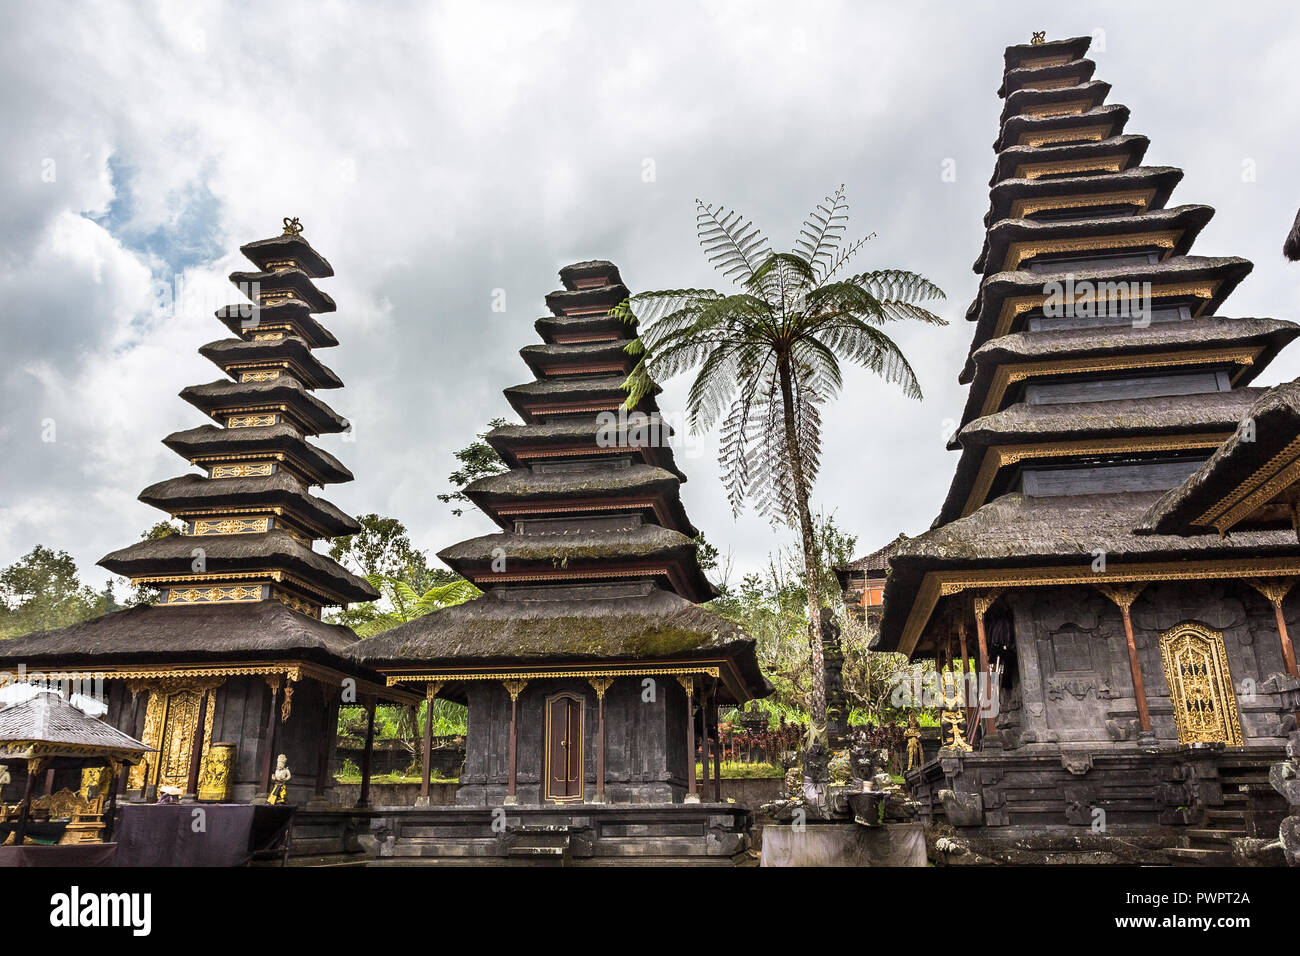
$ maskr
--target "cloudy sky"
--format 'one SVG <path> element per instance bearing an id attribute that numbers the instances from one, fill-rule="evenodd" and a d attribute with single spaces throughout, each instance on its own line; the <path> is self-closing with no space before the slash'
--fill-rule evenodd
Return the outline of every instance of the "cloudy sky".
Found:
<path id="1" fill-rule="evenodd" d="M 1045 28 L 1051 38 L 1091 34 L 1098 75 L 1133 112 L 1128 131 L 1152 137 L 1147 162 L 1185 168 L 1174 203 L 1207 203 L 1219 210 L 1194 251 L 1249 257 L 1256 270 L 1224 307 L 1225 315 L 1298 317 L 1300 266 L 1286 266 L 1279 248 L 1300 203 L 1300 103 L 1294 77 L 1300 7 L 1254 4 L 1249 16 L 1227 15 L 1223 4 L 1076 3 L 1022 16 L 1023 5 L 704 2 L 590 3 L 5 3 L 0 48 L 4 142 L 0 175 L 0 565 L 40 543 L 72 552 L 92 582 L 108 577 L 92 563 L 162 517 L 135 499 L 143 486 L 187 470 L 158 440 L 204 419 L 175 395 L 184 386 L 222 377 L 195 349 L 227 334 L 210 312 L 231 297 L 225 274 L 246 266 L 237 245 L 277 234 L 282 216 L 298 216 L 337 276 L 321 283 L 340 306 L 326 321 L 342 345 L 322 355 L 348 386 L 325 397 L 354 423 L 354 441 L 321 440 L 356 472 L 356 482 L 326 491 L 345 510 L 397 515 L 429 552 L 490 528 L 482 516 L 453 517 L 438 500 L 459 449 L 491 418 L 511 415 L 500 389 L 530 378 L 518 355 L 563 264 L 592 257 L 615 260 L 632 289 L 714 285 L 717 281 L 694 242 L 694 198 L 736 206 L 785 246 L 810 206 L 842 182 L 852 201 L 851 233 L 875 233 L 861 265 L 919 270 L 946 289 L 948 328 L 896 329 L 926 392 L 920 403 L 859 372 L 826 415 L 825 461 L 814 498 L 869 550 L 902 532 L 922 532 L 937 513 L 956 463 L 942 440 L 964 397 L 955 379 L 971 333 L 962 316 L 974 293 L 996 124 L 1003 48 Z M 792 539 L 753 515 L 732 520 L 718 478 L 712 435 L 679 452 L 691 517 L 745 571 Z M 1300 375 L 1300 351 L 1264 372 L 1263 385 Z M 688 381 L 666 382 L 665 409 L 679 410 Z M 160 284 L 185 290 L 176 309 L 157 308 Z"/>

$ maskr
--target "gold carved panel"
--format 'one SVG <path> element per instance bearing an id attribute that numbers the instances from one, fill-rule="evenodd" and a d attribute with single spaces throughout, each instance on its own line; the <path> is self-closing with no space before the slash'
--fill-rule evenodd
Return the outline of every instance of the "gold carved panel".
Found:
<path id="1" fill-rule="evenodd" d="M 1160 635 L 1160 648 L 1180 743 L 1221 742 L 1229 746 L 1243 746 L 1243 739 L 1234 687 L 1229 669 L 1224 641 L 1221 633 L 1194 622 L 1184 622 Z"/>
<path id="2" fill-rule="evenodd" d="M 214 465 L 211 469 L 209 477 L 214 479 L 221 478 L 248 477 L 257 476 L 268 476 L 274 473 L 274 464 L 270 462 L 256 462 L 254 463 L 228 464 Z"/>
<path id="3" fill-rule="evenodd" d="M 183 678 L 156 682 L 149 687 L 142 741 L 155 751 L 131 769 L 128 781 L 129 789 L 140 789 L 146 785 L 187 787 L 190 759 L 202 694 L 208 694 L 208 700 L 203 731 L 203 755 L 207 754 L 211 739 L 215 705 L 215 688 L 224 682 L 224 678 L 191 679 Z"/>

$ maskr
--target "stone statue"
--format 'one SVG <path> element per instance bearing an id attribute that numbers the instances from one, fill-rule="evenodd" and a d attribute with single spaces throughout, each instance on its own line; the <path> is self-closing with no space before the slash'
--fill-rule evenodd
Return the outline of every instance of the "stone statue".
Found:
<path id="1" fill-rule="evenodd" d="M 924 760 L 921 739 L 922 735 L 920 730 L 918 717 L 914 714 L 909 717 L 908 726 L 903 735 L 907 745 L 907 761 L 906 770 L 910 771 L 920 767 Z"/>
<path id="2" fill-rule="evenodd" d="M 287 763 L 287 756 L 281 753 L 277 758 L 277 765 L 272 777 L 272 786 L 267 800 L 268 804 L 281 804 L 287 801 L 287 785 L 292 776 Z"/>
<path id="3" fill-rule="evenodd" d="M 1290 813 L 1281 823 L 1279 830 L 1279 840 L 1282 846 L 1286 861 L 1291 866 L 1300 866 L 1300 732 L 1293 732 L 1289 736 L 1286 748 L 1286 760 L 1271 766 L 1269 777 L 1272 787 L 1287 800 Z"/>

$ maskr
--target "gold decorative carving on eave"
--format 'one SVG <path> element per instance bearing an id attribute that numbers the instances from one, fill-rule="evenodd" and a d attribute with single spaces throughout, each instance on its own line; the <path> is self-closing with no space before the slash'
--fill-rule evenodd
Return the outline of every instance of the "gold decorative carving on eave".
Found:
<path id="1" fill-rule="evenodd" d="M 1248 583 L 1272 604 L 1279 606 L 1296 584 L 1296 580 L 1276 579 L 1248 579 Z"/>
<path id="2" fill-rule="evenodd" d="M 176 605 L 247 603 L 260 601 L 263 597 L 263 586 L 232 585 L 234 586 L 215 586 L 207 588 L 189 588 L 181 590 L 169 588 L 165 604 Z"/>
<path id="3" fill-rule="evenodd" d="M 1047 78 L 1036 80 L 1031 80 L 1018 88 L 1026 91 L 1048 91 L 1077 86 L 1080 84 L 1080 78 L 1077 74 L 1056 78 Z"/>
<path id="4" fill-rule="evenodd" d="M 1230 437 L 1232 432 L 1181 435 L 1128 437 L 1105 439 L 1084 439 L 1060 442 L 1029 443 L 1014 445 L 991 446 L 987 449 L 961 516 L 966 517 L 984 503 L 999 469 L 1027 459 L 1134 453 L 1216 448 Z"/>
<path id="5" fill-rule="evenodd" d="M 238 379 L 240 383 L 263 382 L 277 380 L 281 374 L 282 369 L 266 369 L 241 372 Z"/>
<path id="6" fill-rule="evenodd" d="M 1187 283 L 1172 283 L 1152 286 L 1149 293 L 1152 301 L 1162 298 L 1192 296 L 1202 300 L 1196 309 L 1191 310 L 1192 318 L 1202 315 L 1206 305 L 1216 294 L 1221 284 L 1221 279 Z M 1091 295 L 1075 295 L 1070 304 L 1076 307 L 1083 304 L 1094 304 L 1100 301 L 1115 303 L 1126 301 L 1131 297 L 1130 292 L 1143 289 L 1144 284 L 1139 282 L 1099 279 L 1089 279 L 1076 282 L 1088 281 L 1098 291 Z M 1043 307 L 1051 296 L 1045 292 L 1025 296 L 1009 297 L 1004 301 L 992 338 L 997 338 L 1008 334 L 1018 315 Z"/>
<path id="7" fill-rule="evenodd" d="M 1120 608 L 1128 610 L 1145 589 L 1146 583 L 1140 582 L 1131 584 L 1094 584 L 1095 588 Z"/>
<path id="8" fill-rule="evenodd" d="M 1107 358 L 1071 359 L 998 366 L 980 414 L 987 415 L 997 411 L 1008 387 L 1025 380 L 1049 375 L 1072 374 L 1166 367 L 1182 365 L 1231 364 L 1244 368 L 1251 366 L 1262 351 L 1262 347 L 1239 347 L 1226 350 L 1153 353 L 1142 355 L 1119 355 Z"/>
<path id="9" fill-rule="evenodd" d="M 1111 155 L 1092 158 L 1031 163 L 1017 165 L 1011 178 L 1034 180 L 1043 176 L 1087 172 L 1091 171 L 1119 173 L 1125 169 L 1130 158 L 1126 155 Z"/>
<path id="10" fill-rule="evenodd" d="M 1014 200 L 1010 205 L 1008 218 L 1019 219 L 1047 210 L 1085 208 L 1129 204 L 1139 207 L 1144 212 L 1156 194 L 1154 189 L 1057 196 L 1029 197 Z"/>
<path id="11" fill-rule="evenodd" d="M 516 701 L 525 688 L 528 682 L 528 679 L 504 679 L 503 684 L 510 696 L 512 701 Z"/>
<path id="12" fill-rule="evenodd" d="M 1058 103 L 1052 103 L 1028 106 L 1021 110 L 1021 115 L 1040 117 L 1049 117 L 1080 114 L 1089 110 L 1093 107 L 1091 100 L 1085 99 Z"/>
<path id="13" fill-rule="evenodd" d="M 274 413 L 259 413 L 257 414 L 244 414 L 228 416 L 225 424 L 227 428 L 233 429 L 237 428 L 266 426 L 276 424 L 278 416 Z"/>
<path id="14" fill-rule="evenodd" d="M 272 598 L 292 609 L 315 619 L 319 619 L 320 613 L 320 606 L 307 601 L 279 588 L 273 588 L 271 594 Z"/>
<path id="15" fill-rule="evenodd" d="M 299 578 L 279 569 L 195 574 L 144 576 L 132 578 L 130 583 L 133 587 L 139 584 L 161 585 L 197 582 L 201 583 L 235 581 L 249 581 L 258 580 L 266 582 L 283 583 L 323 599 L 322 603 L 328 605 L 339 603 L 336 595 L 329 594 Z"/>
<path id="16" fill-rule="evenodd" d="M 389 687 L 402 683 L 424 683 L 432 681 L 440 683 L 477 681 L 488 680 L 492 681 L 577 678 L 584 679 L 608 677 L 698 675 L 720 678 L 721 674 L 720 668 L 714 665 L 679 667 L 652 667 L 602 668 L 586 670 L 556 669 L 526 669 L 486 672 L 437 673 L 433 674 L 407 673 L 388 675 L 386 680 Z"/>
<path id="17" fill-rule="evenodd" d="M 1051 144 L 1082 142 L 1098 142 L 1107 138 L 1111 135 L 1112 128 L 1110 124 L 1096 126 L 1076 127 L 1045 131 L 1029 131 L 1021 134 L 1016 145 L 1034 147 L 1040 147 Z"/>
<path id="18" fill-rule="evenodd" d="M 248 462 L 247 463 L 213 464 L 209 471 L 209 477 L 213 479 L 269 476 L 274 473 L 274 462 Z"/>
<path id="19" fill-rule="evenodd" d="M 1171 252 L 1183 234 L 1183 230 L 1170 230 L 1143 234 L 1101 235 L 1066 239 L 1017 241 L 1009 244 L 1003 264 L 997 271 L 1015 271 L 1026 259 L 1045 254 L 1106 251 L 1137 248 L 1156 247 L 1166 250 L 1166 256 Z"/>
<path id="20" fill-rule="evenodd" d="M 1235 525 L 1292 485 L 1300 480 L 1300 436 L 1289 443 L 1266 463 L 1236 486 L 1233 490 L 1192 523 L 1201 526 L 1213 525 L 1222 536 Z"/>
<path id="21" fill-rule="evenodd" d="M 598 699 L 602 700 L 610 686 L 612 686 L 614 679 L 610 677 L 595 677 L 588 678 L 588 682 L 597 694 Z"/>
<path id="22" fill-rule="evenodd" d="M 254 334 L 252 341 L 271 341 L 283 339 L 285 336 L 285 331 L 272 331 L 268 332 L 259 332 Z"/>
<path id="23" fill-rule="evenodd" d="M 910 655 L 916 646 L 940 599 L 973 589 L 1000 588 L 1009 590 L 1026 588 L 1077 585 L 1094 587 L 1114 584 L 1300 576 L 1300 558 L 1233 558 L 1198 561 L 1178 561 L 1126 564 L 1108 563 L 1105 573 L 1092 572 L 1092 555 L 1084 555 L 1081 564 L 1063 566 L 996 568 L 967 571 L 927 571 L 916 592 L 899 645 L 900 652 Z"/>
<path id="24" fill-rule="evenodd" d="M 192 522 L 192 529 L 185 532 L 189 536 L 221 535 L 236 534 L 264 533 L 271 530 L 271 519 L 267 517 L 232 517 L 221 519 L 200 519 Z"/>

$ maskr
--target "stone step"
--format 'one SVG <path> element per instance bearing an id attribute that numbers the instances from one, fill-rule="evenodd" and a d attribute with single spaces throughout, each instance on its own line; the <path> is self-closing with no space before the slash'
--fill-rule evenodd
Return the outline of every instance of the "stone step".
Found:
<path id="1" fill-rule="evenodd" d="M 1174 865 L 1197 866 L 1221 866 L 1230 865 L 1232 861 L 1232 854 L 1229 850 L 1198 848 L 1172 848 L 1165 850 L 1166 855 L 1170 858 Z"/>
<path id="2" fill-rule="evenodd" d="M 1241 830 L 1216 828 L 1190 828 L 1185 831 L 1187 837 L 1194 842 L 1208 842 L 1221 843 L 1237 837 L 1244 837 L 1246 833 L 1243 825 Z"/>
<path id="3" fill-rule="evenodd" d="M 507 855 L 511 857 L 556 858 L 563 858 L 568 847 L 564 845 L 548 846 L 526 845 L 516 845 L 510 848 Z"/>
<path id="4" fill-rule="evenodd" d="M 1206 813 L 1206 820 L 1211 823 L 1218 823 L 1231 824 L 1232 826 L 1224 828 L 1236 829 L 1238 824 L 1243 831 L 1245 827 L 1245 812 L 1241 809 L 1209 809 Z"/>

